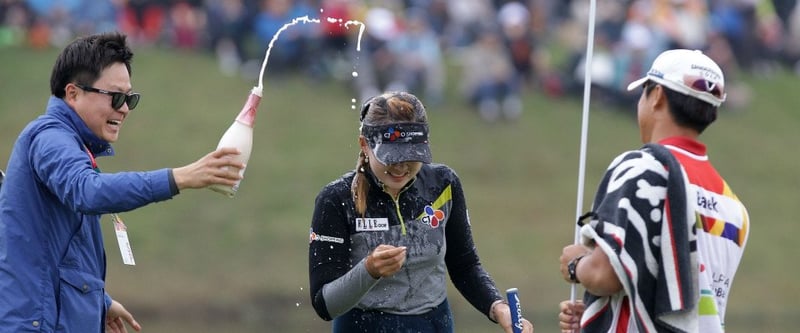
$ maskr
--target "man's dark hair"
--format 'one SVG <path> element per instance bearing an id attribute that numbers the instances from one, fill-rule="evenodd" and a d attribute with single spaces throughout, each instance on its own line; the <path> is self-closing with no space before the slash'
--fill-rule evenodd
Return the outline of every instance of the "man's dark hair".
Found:
<path id="1" fill-rule="evenodd" d="M 718 107 L 699 99 L 670 89 L 662 85 L 669 107 L 669 111 L 678 125 L 691 128 L 701 133 L 712 123 L 717 119 Z M 657 84 L 652 81 L 648 81 L 644 87 L 646 95 L 649 95 Z"/>
<path id="2" fill-rule="evenodd" d="M 124 63 L 131 76 L 131 63 L 133 54 L 127 44 L 125 35 L 117 32 L 109 32 L 78 38 L 68 45 L 59 55 L 54 65 L 50 80 L 51 94 L 62 99 L 65 95 L 65 86 L 69 83 L 78 83 L 86 85 L 94 84 L 104 69 L 115 63 Z"/>

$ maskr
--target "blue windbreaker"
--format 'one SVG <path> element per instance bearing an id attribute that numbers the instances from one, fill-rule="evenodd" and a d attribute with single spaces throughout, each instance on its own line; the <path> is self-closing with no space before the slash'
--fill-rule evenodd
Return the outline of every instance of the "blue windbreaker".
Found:
<path id="1" fill-rule="evenodd" d="M 96 156 L 111 156 L 114 152 L 110 144 L 95 136 L 78 115 L 62 99 L 50 97 L 46 113 L 30 123 L 17 138 L 6 169 L 6 177 L 0 192 L 0 332 L 103 332 L 105 312 L 111 301 L 104 289 L 106 266 L 100 219 L 102 214 L 128 211 L 150 203 L 170 199 L 174 194 L 170 187 L 170 169 L 142 172 L 98 173 L 93 168 L 87 148 Z"/>

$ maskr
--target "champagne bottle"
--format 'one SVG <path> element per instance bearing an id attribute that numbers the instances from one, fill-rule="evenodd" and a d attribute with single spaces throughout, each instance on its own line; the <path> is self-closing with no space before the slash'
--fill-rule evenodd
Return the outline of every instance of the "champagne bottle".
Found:
<path id="1" fill-rule="evenodd" d="M 260 102 L 262 91 L 258 87 L 254 87 L 251 92 L 244 106 L 229 128 L 225 131 L 218 144 L 217 149 L 225 147 L 232 147 L 236 148 L 240 151 L 240 155 L 235 156 L 236 160 L 246 164 L 249 160 L 252 149 L 253 133 L 253 128 L 258 106 Z M 232 186 L 214 185 L 208 187 L 212 190 L 226 195 L 231 198 L 235 196 L 241 181 Z M 241 176 L 244 176 L 244 168 L 239 171 Z"/>

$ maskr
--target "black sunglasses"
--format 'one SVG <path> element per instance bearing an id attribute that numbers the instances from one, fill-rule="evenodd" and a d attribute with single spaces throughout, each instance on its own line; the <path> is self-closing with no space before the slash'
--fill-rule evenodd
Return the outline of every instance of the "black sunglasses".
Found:
<path id="1" fill-rule="evenodd" d="M 132 93 L 128 94 L 120 92 L 114 92 L 83 85 L 75 84 L 78 87 L 85 91 L 99 93 L 111 96 L 111 105 L 113 109 L 118 110 L 124 105 L 122 104 L 127 104 L 129 110 L 133 110 L 137 105 L 140 99 L 140 93 Z"/>

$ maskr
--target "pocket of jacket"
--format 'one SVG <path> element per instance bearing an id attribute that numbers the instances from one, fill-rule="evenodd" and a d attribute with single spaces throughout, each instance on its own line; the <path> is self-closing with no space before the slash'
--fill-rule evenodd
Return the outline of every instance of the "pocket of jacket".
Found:
<path id="1" fill-rule="evenodd" d="M 72 332 L 101 332 L 101 327 L 104 304 L 104 281 L 88 273 L 69 268 L 59 268 L 59 274 L 61 282 L 59 289 L 59 307 L 57 331 Z"/>

